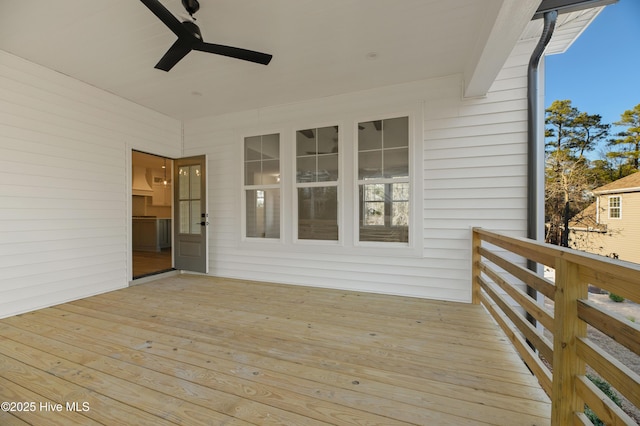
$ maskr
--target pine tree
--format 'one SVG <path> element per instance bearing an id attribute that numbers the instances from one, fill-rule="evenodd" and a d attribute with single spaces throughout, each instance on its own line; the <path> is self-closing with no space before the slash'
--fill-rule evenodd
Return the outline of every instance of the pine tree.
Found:
<path id="1" fill-rule="evenodd" d="M 617 138 L 609 140 L 609 145 L 622 147 L 622 150 L 611 155 L 628 159 L 629 164 L 636 170 L 640 170 L 640 110 L 640 103 L 632 109 L 624 111 L 621 115 L 621 119 L 613 124 L 620 126 L 627 127 L 627 129 L 618 133 Z"/>
<path id="2" fill-rule="evenodd" d="M 545 213 L 547 226 L 546 241 L 553 244 L 566 245 L 568 220 L 577 212 L 583 209 L 589 201 L 586 193 L 596 186 L 596 175 L 589 169 L 589 162 L 585 154 L 595 149 L 598 142 L 605 139 L 608 135 L 610 125 L 601 123 L 601 115 L 591 115 L 580 111 L 571 105 L 571 100 L 555 100 L 546 111 L 546 123 L 545 136 L 547 140 L 546 144 L 545 195 Z"/>

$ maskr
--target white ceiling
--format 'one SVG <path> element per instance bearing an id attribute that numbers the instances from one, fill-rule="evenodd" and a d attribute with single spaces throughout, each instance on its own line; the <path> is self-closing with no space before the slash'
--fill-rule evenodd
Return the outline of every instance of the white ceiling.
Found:
<path id="1" fill-rule="evenodd" d="M 153 68 L 177 37 L 138 0 L 0 0 L 0 49 L 16 55 L 181 120 L 269 106 L 451 74 L 460 73 L 480 92 L 492 80 L 535 10 L 539 0 L 200 0 L 201 7 L 196 17 L 205 41 L 272 53 L 274 57 L 270 65 L 265 66 L 201 52 L 191 52 L 168 73 Z M 175 15 L 184 12 L 180 0 L 160 0 Z"/>

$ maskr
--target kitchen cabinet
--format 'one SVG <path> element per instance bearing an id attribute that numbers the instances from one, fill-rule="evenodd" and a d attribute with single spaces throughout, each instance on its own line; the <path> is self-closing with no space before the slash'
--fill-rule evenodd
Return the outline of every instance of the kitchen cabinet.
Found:
<path id="1" fill-rule="evenodd" d="M 143 217 L 134 217 L 132 221 L 132 240 L 133 250 L 138 251 L 151 251 L 158 252 L 165 248 L 171 247 L 172 243 L 172 232 L 171 219 L 167 218 Z"/>

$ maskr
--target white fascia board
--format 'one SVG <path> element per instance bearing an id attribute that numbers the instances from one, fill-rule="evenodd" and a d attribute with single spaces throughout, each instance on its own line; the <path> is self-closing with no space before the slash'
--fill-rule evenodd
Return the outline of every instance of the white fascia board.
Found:
<path id="1" fill-rule="evenodd" d="M 598 191 L 594 190 L 593 193 L 597 195 L 603 195 L 621 193 L 640 192 L 640 187 L 630 187 L 628 188 L 621 188 L 608 190 Z"/>

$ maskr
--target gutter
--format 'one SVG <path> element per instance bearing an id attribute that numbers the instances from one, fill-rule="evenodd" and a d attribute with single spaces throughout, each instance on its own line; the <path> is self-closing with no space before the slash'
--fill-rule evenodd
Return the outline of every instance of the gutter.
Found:
<path id="1" fill-rule="evenodd" d="M 555 9 L 544 13 L 544 25 L 541 37 L 533 52 L 529 62 L 528 71 L 527 103 L 528 107 L 528 174 L 528 206 L 527 229 L 527 237 L 537 241 L 538 223 L 538 184 L 537 180 L 538 172 L 538 131 L 537 127 L 538 123 L 538 66 L 543 53 L 553 34 L 558 13 Z M 529 269 L 536 270 L 535 264 L 529 265 Z"/>
<path id="2" fill-rule="evenodd" d="M 580 10 L 608 5 L 618 2 L 618 0 L 543 0 L 532 19 L 538 19 L 543 17 L 546 12 L 552 11 L 556 11 L 560 13 L 567 13 Z"/>
<path id="3" fill-rule="evenodd" d="M 538 117 L 537 86 L 539 61 L 553 33 L 558 13 L 565 13 L 609 5 L 617 2 L 620 0 L 542 0 L 532 19 L 544 18 L 543 32 L 531 56 L 528 69 L 528 86 L 527 93 L 528 115 L 528 159 L 527 176 L 528 191 L 527 238 L 538 240 L 537 234 L 538 226 L 538 196 L 539 186 L 537 181 L 538 169 L 538 156 L 537 141 L 539 137 L 537 129 Z M 534 262 L 529 262 L 528 267 L 535 272 L 536 267 Z"/>
<path id="4" fill-rule="evenodd" d="M 557 10 L 544 12 L 544 25 L 542 34 L 530 58 L 528 69 L 527 99 L 528 113 L 527 183 L 528 187 L 527 206 L 527 237 L 533 240 L 538 240 L 538 192 L 539 188 L 538 181 L 538 128 L 538 66 L 543 53 L 553 34 L 558 14 Z M 527 294 L 535 300 L 537 299 L 537 289 L 527 285 Z M 527 263 L 528 269 L 537 273 L 538 264 L 528 258 Z M 527 320 L 534 325 L 538 322 L 531 314 L 527 313 Z"/>
<path id="5" fill-rule="evenodd" d="M 527 206 L 527 237 L 534 240 L 538 240 L 538 210 L 539 206 L 537 194 L 540 188 L 537 181 L 538 171 L 538 149 L 537 145 L 538 137 L 537 124 L 539 120 L 538 115 L 538 66 L 544 50 L 552 37 L 559 11 L 564 13 L 613 4 L 619 0 L 542 0 L 540 6 L 531 20 L 543 17 L 544 21 L 543 32 L 530 58 L 528 69 L 527 96 L 528 115 L 527 182 L 528 187 Z M 537 263 L 531 260 L 527 260 L 527 266 L 529 270 L 537 272 L 538 267 Z M 537 299 L 537 292 L 533 287 L 527 286 L 527 294 L 535 300 Z M 536 320 L 528 313 L 526 318 L 535 326 Z"/>

